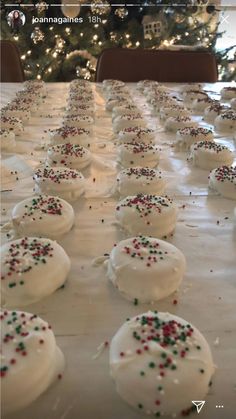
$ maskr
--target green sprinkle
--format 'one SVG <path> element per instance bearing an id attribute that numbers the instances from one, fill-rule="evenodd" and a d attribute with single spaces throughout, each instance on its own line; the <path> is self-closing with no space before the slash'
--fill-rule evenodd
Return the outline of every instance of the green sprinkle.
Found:
<path id="1" fill-rule="evenodd" d="M 155 368 L 156 364 L 154 362 L 150 362 L 149 365 L 150 368 Z"/>

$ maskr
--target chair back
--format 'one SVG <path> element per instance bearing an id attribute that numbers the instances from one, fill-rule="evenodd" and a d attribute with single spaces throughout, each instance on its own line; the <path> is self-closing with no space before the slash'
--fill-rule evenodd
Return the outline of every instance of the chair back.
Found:
<path id="1" fill-rule="evenodd" d="M 20 57 L 20 53 L 18 47 L 14 42 L 7 40 L 0 40 L 1 60 L 1 69 L 0 78 L 1 82 L 22 82 L 25 80 L 24 73 Z"/>
<path id="2" fill-rule="evenodd" d="M 101 82 L 105 79 L 118 79 L 127 82 L 136 82 L 145 79 L 155 80 L 161 82 L 216 82 L 218 78 L 216 60 L 214 55 L 208 52 L 198 51 L 180 51 L 158 50 L 136 49 L 111 48 L 103 50 L 98 59 L 96 71 L 96 81 Z"/>

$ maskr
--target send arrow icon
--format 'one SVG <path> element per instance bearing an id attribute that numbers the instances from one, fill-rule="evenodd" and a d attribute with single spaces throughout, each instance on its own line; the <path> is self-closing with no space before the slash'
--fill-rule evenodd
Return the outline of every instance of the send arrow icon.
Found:
<path id="1" fill-rule="evenodd" d="M 195 405 L 197 409 L 197 413 L 199 414 L 205 403 L 205 401 L 193 401 L 191 402 Z"/>

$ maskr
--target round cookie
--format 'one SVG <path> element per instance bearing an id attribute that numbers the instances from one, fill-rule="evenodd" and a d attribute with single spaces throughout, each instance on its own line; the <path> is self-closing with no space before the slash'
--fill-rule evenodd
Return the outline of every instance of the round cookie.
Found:
<path id="1" fill-rule="evenodd" d="M 9 117 L 18 118 L 24 123 L 28 123 L 31 115 L 29 110 L 24 107 L 19 105 L 20 104 L 15 105 L 11 103 L 5 107 L 1 109 L 1 113 L 2 112 L 4 116 Z"/>
<path id="2" fill-rule="evenodd" d="M 144 303 L 148 303 L 165 298 L 177 290 L 183 278 L 186 265 L 185 258 L 181 251 L 174 246 L 164 241 L 149 237 L 140 236 L 120 241 L 111 251 L 107 266 L 107 275 L 113 284 L 126 299 Z"/>
<path id="3" fill-rule="evenodd" d="M 66 115 L 64 119 L 63 124 L 65 126 L 88 129 L 90 131 L 94 130 L 93 129 L 94 120 L 91 116 L 83 115 Z"/>
<path id="4" fill-rule="evenodd" d="M 228 87 L 226 87 L 222 88 L 221 93 L 221 98 L 227 100 L 229 100 L 233 98 L 236 98 L 236 87 L 230 86 Z"/>
<path id="5" fill-rule="evenodd" d="M 193 110 L 200 113 L 204 111 L 206 107 L 207 107 L 214 103 L 214 102 L 211 98 L 205 97 L 207 98 L 203 97 L 205 98 L 198 98 L 194 100 L 193 99 L 192 106 L 191 106 Z M 218 103 L 217 101 L 216 103 Z"/>
<path id="6" fill-rule="evenodd" d="M 182 128 L 189 127 L 197 127 L 198 125 L 199 124 L 190 117 L 191 116 L 180 116 L 178 117 L 170 117 L 165 121 L 165 125 L 164 126 L 166 131 L 176 132 L 178 130 Z"/>
<path id="7" fill-rule="evenodd" d="M 215 101 L 217 102 L 214 102 L 205 108 L 204 113 L 204 117 L 202 118 L 208 122 L 213 123 L 213 122 L 217 116 L 226 111 L 230 108 L 226 106 L 221 104 L 222 103 Z"/>
<path id="8" fill-rule="evenodd" d="M 55 337 L 50 325 L 35 314 L 17 311 L 9 311 L 5 310 L 0 313 L 1 325 L 1 342 L 2 354 L 1 379 L 2 411 L 3 415 L 15 412 L 27 406 L 37 399 L 56 379 L 60 377 L 64 369 L 64 357 L 56 342 Z"/>
<path id="9" fill-rule="evenodd" d="M 110 371 L 118 392 L 122 399 L 141 413 L 151 415 L 155 417 L 167 417 L 188 416 L 193 409 L 191 400 L 205 400 L 215 369 L 210 348 L 207 342 L 199 330 L 185 320 L 170 313 L 154 312 L 150 311 L 134 317 L 126 321 L 117 332 L 110 343 Z"/>
<path id="10" fill-rule="evenodd" d="M 201 141 L 196 143 L 191 146 L 190 153 L 188 159 L 194 166 L 204 169 L 209 170 L 219 167 L 223 165 L 230 165 L 233 163 L 234 157 L 233 153 L 225 146 L 209 141 Z"/>
<path id="11" fill-rule="evenodd" d="M 215 128 L 220 131 L 223 131 L 232 132 L 236 131 L 236 112 L 232 110 L 227 110 L 229 111 L 226 111 L 217 116 L 214 122 Z"/>
<path id="12" fill-rule="evenodd" d="M 56 145 L 49 148 L 47 152 L 47 163 L 52 166 L 64 166 L 73 169 L 81 170 L 90 165 L 91 161 L 91 154 L 89 150 L 79 145 L 75 145 L 70 143 L 65 143 L 67 144 Z"/>
<path id="13" fill-rule="evenodd" d="M 87 146 L 90 144 L 91 140 L 91 135 L 92 137 L 90 130 L 88 130 L 84 128 L 80 128 L 65 126 L 62 127 L 54 130 L 50 130 L 50 144 L 53 145 L 69 143 L 73 144 L 77 144 L 83 146 Z"/>
<path id="14" fill-rule="evenodd" d="M 140 194 L 133 196 L 129 196 L 118 202 L 116 209 L 116 218 L 121 226 L 131 235 L 148 235 L 153 237 L 162 238 L 172 233 L 175 228 L 177 216 L 177 209 L 176 207 L 169 198 L 155 195 L 149 195 Z"/>
<path id="15" fill-rule="evenodd" d="M 0 129 L 0 149 L 3 151 L 14 151 L 14 147 L 16 146 L 15 137 L 15 136 L 14 132 L 9 130 L 10 129 Z"/>
<path id="16" fill-rule="evenodd" d="M 197 99 L 207 98 L 209 97 L 207 93 L 203 91 L 199 90 L 198 90 L 192 89 L 194 90 L 189 90 L 182 93 L 182 95 L 184 99 L 185 102 L 190 103 Z"/>
<path id="17" fill-rule="evenodd" d="M 71 106 L 70 106 L 66 108 L 66 115 L 70 116 L 73 115 L 77 115 L 79 116 L 84 115 L 92 117 L 94 119 L 95 114 L 94 109 L 94 108 L 89 105 L 83 104 L 79 104 Z"/>
<path id="18" fill-rule="evenodd" d="M 190 91 L 202 91 L 202 85 L 198 83 L 190 83 L 185 85 L 185 84 L 180 86 L 180 90 L 182 93 Z"/>
<path id="19" fill-rule="evenodd" d="M 155 132 L 153 129 L 137 126 L 135 127 L 129 127 L 122 130 L 118 133 L 118 139 L 120 143 L 135 143 L 133 142 L 142 143 L 146 143 L 148 144 L 154 142 L 155 138 Z"/>
<path id="20" fill-rule="evenodd" d="M 26 237 L 9 242 L 5 244 L 1 247 L 1 292 L 2 302 L 7 306 L 11 307 L 28 305 L 40 300 L 45 297 L 50 295 L 63 285 L 67 277 L 70 270 L 70 260 L 62 247 L 58 243 L 47 238 Z"/>
<path id="21" fill-rule="evenodd" d="M 200 127 L 194 128 L 196 127 L 187 127 L 181 129 L 177 131 L 176 136 L 175 146 L 176 150 L 181 151 L 188 151 L 193 143 L 200 141 L 213 141 L 214 138 L 212 130 L 207 128 Z"/>
<path id="22" fill-rule="evenodd" d="M 40 168 L 36 170 L 33 177 L 35 184 L 34 191 L 38 194 L 43 194 L 57 196 L 69 201 L 74 201 L 78 199 L 84 192 L 85 188 L 85 180 L 82 174 L 76 170 L 61 167 L 49 168 Z"/>
<path id="23" fill-rule="evenodd" d="M 236 168 L 231 166 L 222 166 L 220 167 L 215 169 L 210 173 L 209 178 L 209 188 L 217 192 L 221 195 L 227 198 L 236 200 Z"/>
<path id="24" fill-rule="evenodd" d="M 75 219 L 74 211 L 71 205 L 67 202 L 58 197 L 47 195 L 41 195 L 28 198 L 20 202 L 13 208 L 11 217 L 14 230 L 18 236 L 33 236 L 48 237 L 54 239 L 70 231 L 74 223 L 74 217 Z"/>
<path id="25" fill-rule="evenodd" d="M 3 114 L 2 116 L 1 114 L 0 126 L 1 124 L 1 129 L 5 129 L 13 131 L 15 135 L 20 135 L 24 130 L 22 123 L 22 121 L 18 118 L 12 117 L 8 117 Z"/>
<path id="26" fill-rule="evenodd" d="M 122 145 L 118 147 L 118 161 L 124 168 L 135 167 L 137 166 L 153 168 L 157 166 L 160 157 L 159 155 L 159 151 L 156 145 L 151 144 L 137 143 L 127 143 Z"/>
<path id="27" fill-rule="evenodd" d="M 165 189 L 166 183 L 164 180 L 160 171 L 146 167 L 132 167 L 134 168 L 123 169 L 117 176 L 117 190 L 121 196 L 135 195 L 139 193 L 150 194 L 162 195 Z"/>
<path id="28" fill-rule="evenodd" d="M 105 109 L 110 112 L 113 111 L 114 108 L 118 106 L 121 106 L 131 104 L 133 103 L 130 97 L 124 96 L 117 96 L 109 98 L 106 102 Z"/>
<path id="29" fill-rule="evenodd" d="M 143 119 L 141 114 L 139 113 L 135 113 L 137 114 L 132 114 L 120 115 L 115 118 L 112 123 L 114 132 L 118 133 L 120 131 L 126 129 L 124 128 L 140 126 L 142 127 L 146 127 L 146 121 Z"/>
<path id="30" fill-rule="evenodd" d="M 136 105 L 129 103 L 129 104 L 117 106 L 113 108 L 112 113 L 112 120 L 115 120 L 116 117 L 121 116 L 128 114 L 134 115 L 138 113 L 139 111 Z"/>
<path id="31" fill-rule="evenodd" d="M 165 120 L 169 118 L 169 117 L 186 116 L 190 116 L 191 114 L 191 112 L 186 108 L 183 105 L 177 104 L 173 105 L 160 107 L 160 118 L 161 120 Z"/>
<path id="32" fill-rule="evenodd" d="M 94 99 L 93 94 L 85 94 L 81 95 L 73 95 L 68 98 L 68 104 L 73 105 L 71 106 L 78 104 L 76 103 L 85 104 L 90 104 L 92 106 L 94 102 Z"/>

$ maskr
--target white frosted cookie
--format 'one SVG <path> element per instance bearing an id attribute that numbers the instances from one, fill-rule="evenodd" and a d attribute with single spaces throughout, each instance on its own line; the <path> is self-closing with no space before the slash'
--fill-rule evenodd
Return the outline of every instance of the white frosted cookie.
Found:
<path id="1" fill-rule="evenodd" d="M 139 193 L 150 194 L 162 195 L 165 189 L 166 183 L 162 175 L 161 171 L 153 169 L 146 167 L 132 167 L 134 168 L 123 169 L 117 176 L 117 190 L 121 196 L 135 195 Z"/>
<path id="2" fill-rule="evenodd" d="M 133 115 L 137 114 L 139 111 L 139 110 L 136 105 L 129 103 L 125 105 L 121 105 L 119 106 L 113 107 L 112 114 L 112 120 L 115 120 L 116 117 L 126 115 L 128 114 Z"/>
<path id="3" fill-rule="evenodd" d="M 38 104 L 37 103 L 34 99 L 23 96 L 24 97 L 18 97 L 14 98 L 11 102 L 11 105 L 18 106 L 21 108 L 26 109 L 30 111 L 30 114 L 37 112 L 38 108 Z"/>
<path id="4" fill-rule="evenodd" d="M 37 399 L 56 379 L 60 378 L 64 368 L 64 357 L 56 342 L 55 337 L 50 325 L 35 314 L 18 311 L 9 311 L 5 310 L 0 313 L 1 325 L 1 347 L 2 351 L 1 372 L 1 385 L 2 411 L 3 415 L 15 412 L 27 406 Z"/>
<path id="5" fill-rule="evenodd" d="M 1 112 L 7 117 L 19 118 L 23 123 L 28 123 L 31 115 L 29 109 L 27 109 L 19 104 L 13 105 L 15 104 L 10 103 L 5 107 L 1 109 Z"/>
<path id="6" fill-rule="evenodd" d="M 183 98 L 185 102 L 190 103 L 197 99 L 207 98 L 209 97 L 207 93 L 203 91 L 199 90 L 192 89 L 187 91 L 186 91 L 182 93 Z"/>
<path id="7" fill-rule="evenodd" d="M 190 116 L 191 114 L 191 112 L 181 104 L 173 104 L 175 105 L 165 106 L 161 107 L 160 110 L 160 115 L 159 115 L 161 120 L 165 120 L 169 118 L 169 117 L 186 116 Z"/>
<path id="8" fill-rule="evenodd" d="M 188 83 L 190 84 L 185 84 L 180 86 L 180 92 L 184 92 L 193 91 L 202 91 L 202 85 L 198 83 Z"/>
<path id="9" fill-rule="evenodd" d="M 207 128 L 199 127 L 187 127 L 181 129 L 177 131 L 176 136 L 175 147 L 177 151 L 188 151 L 193 143 L 200 141 L 213 141 L 214 138 L 212 130 Z"/>
<path id="10" fill-rule="evenodd" d="M 146 122 L 145 120 L 140 113 L 134 113 L 136 114 L 132 114 L 120 115 L 115 118 L 112 123 L 114 132 L 117 133 L 122 130 L 129 127 L 135 127 L 137 126 L 146 127 Z"/>
<path id="11" fill-rule="evenodd" d="M 164 126 L 166 131 L 176 132 L 178 130 L 182 128 L 189 127 L 197 127 L 198 125 L 199 124 L 195 121 L 189 116 L 179 116 L 177 117 L 170 117 L 165 121 L 165 125 Z"/>
<path id="12" fill-rule="evenodd" d="M 88 146 L 90 144 L 92 135 L 89 129 L 81 128 L 71 127 L 64 125 L 63 127 L 53 130 L 50 131 L 50 144 L 52 145 L 63 144 L 67 143 L 76 144 L 84 146 Z"/>
<path id="13" fill-rule="evenodd" d="M 62 247 L 58 243 L 47 238 L 25 237 L 4 244 L 1 248 L 1 274 L 2 278 L 1 285 L 1 295 L 3 304 L 9 307 L 28 305 L 40 300 L 45 297 L 50 295 L 63 285 L 67 277 L 70 270 L 70 260 Z"/>
<path id="14" fill-rule="evenodd" d="M 13 208 L 11 217 L 14 230 L 18 236 L 34 236 L 47 237 L 54 239 L 70 231 L 74 223 L 74 217 L 75 219 L 74 211 L 71 205 L 61 198 L 48 195 L 40 195 L 28 198 L 21 201 Z"/>
<path id="15" fill-rule="evenodd" d="M 220 102 L 213 102 L 213 103 L 206 107 L 204 111 L 204 114 L 203 119 L 207 121 L 208 122 L 213 123 L 213 122 L 217 116 L 226 111 L 230 108 L 226 106 L 221 104 Z"/>
<path id="16" fill-rule="evenodd" d="M 90 104 L 91 107 L 94 103 L 94 98 L 93 94 L 90 93 L 90 94 L 75 95 L 69 96 L 68 101 L 67 99 L 68 104 L 73 106 L 74 105 L 79 104 L 77 103 L 84 104 Z"/>
<path id="17" fill-rule="evenodd" d="M 8 117 L 4 115 L 1 115 L 0 126 L 1 124 L 1 129 L 13 130 L 11 131 L 13 131 L 15 135 L 21 135 L 24 130 L 22 122 L 19 118 L 12 117 Z"/>
<path id="18" fill-rule="evenodd" d="M 125 298 L 138 302 L 145 303 L 161 300 L 176 291 L 182 281 L 186 265 L 185 258 L 181 251 L 174 246 L 164 241 L 149 237 L 140 236 L 120 241 L 112 250 L 107 265 L 107 275 L 113 284 Z"/>
<path id="19" fill-rule="evenodd" d="M 228 87 L 223 87 L 221 91 L 221 98 L 224 99 L 229 100 L 233 98 L 236 98 L 236 87 L 230 86 Z"/>
<path id="20" fill-rule="evenodd" d="M 125 83 L 123 81 L 115 79 L 106 79 L 104 80 L 103 80 L 102 84 L 104 89 L 105 89 L 109 86 L 113 86 L 111 87 L 117 86 L 121 86 L 121 87 L 125 86 Z"/>
<path id="21" fill-rule="evenodd" d="M 0 149 L 3 151 L 14 151 L 14 149 L 16 145 L 14 132 L 9 130 L 10 129 L 0 129 Z"/>
<path id="22" fill-rule="evenodd" d="M 135 126 L 137 127 L 128 127 L 123 130 L 119 131 L 118 136 L 118 141 L 121 143 L 131 143 L 135 142 L 140 143 L 146 143 L 148 144 L 154 142 L 155 138 L 155 131 L 152 129 L 139 126 Z"/>
<path id="23" fill-rule="evenodd" d="M 153 168 L 157 166 L 160 156 L 159 151 L 156 145 L 151 144 L 137 143 L 127 143 L 122 145 L 118 147 L 118 156 L 117 160 L 124 168 L 128 168 L 133 166 L 135 167 L 137 166 Z"/>
<path id="24" fill-rule="evenodd" d="M 160 84 L 156 81 L 154 80 L 144 79 L 146 80 L 142 80 L 136 83 L 138 84 L 136 85 L 137 89 L 141 91 L 142 92 L 143 92 L 145 88 L 150 87 L 156 87 Z"/>
<path id="25" fill-rule="evenodd" d="M 203 169 L 210 170 L 219 167 L 223 165 L 232 165 L 234 158 L 233 152 L 227 147 L 210 141 L 201 141 L 192 145 L 190 151 L 189 156 L 187 160 L 195 166 Z"/>
<path id="26" fill-rule="evenodd" d="M 117 96 L 109 98 L 106 102 L 105 109 L 110 112 L 113 111 L 114 108 L 118 106 L 121 106 L 131 104 L 133 103 L 131 98 L 128 96 Z"/>
<path id="27" fill-rule="evenodd" d="M 210 348 L 204 337 L 197 328 L 185 320 L 172 314 L 154 311 L 150 311 L 129 319 L 122 325 L 113 338 L 110 345 L 110 371 L 118 393 L 124 401 L 141 413 L 158 417 L 168 417 L 188 416 L 193 410 L 192 400 L 205 400 L 215 369 Z"/>
<path id="28" fill-rule="evenodd" d="M 216 102 L 211 99 L 212 98 L 206 97 L 207 98 L 203 97 L 205 98 L 198 98 L 194 99 L 191 106 L 193 110 L 193 111 L 202 112 L 210 105 L 215 103 Z M 218 103 L 217 101 L 216 103 Z"/>
<path id="29" fill-rule="evenodd" d="M 148 96 L 147 100 L 150 104 L 155 112 L 159 112 L 160 108 L 164 106 L 169 106 L 174 105 L 177 103 L 176 99 L 166 94 L 158 94 L 158 95 L 150 97 L 150 99 Z"/>
<path id="30" fill-rule="evenodd" d="M 57 196 L 69 201 L 74 201 L 78 199 L 84 192 L 85 188 L 85 180 L 82 174 L 76 170 L 62 167 L 58 167 L 48 168 L 40 168 L 35 171 L 33 178 L 35 182 L 34 192 L 41 195 L 42 194 Z"/>
<path id="31" fill-rule="evenodd" d="M 91 116 L 81 115 L 67 115 L 64 117 L 63 124 L 64 126 L 68 126 L 71 127 L 88 129 L 91 132 L 93 129 L 94 120 Z"/>
<path id="32" fill-rule="evenodd" d="M 230 103 L 231 107 L 235 112 L 236 110 L 236 98 L 232 98 L 234 99 L 231 99 Z"/>
<path id="33" fill-rule="evenodd" d="M 56 145 L 49 148 L 47 152 L 47 163 L 52 166 L 64 166 L 73 169 L 81 170 L 90 165 L 91 161 L 91 155 L 90 151 L 82 146 L 69 143 L 64 144 Z"/>
<path id="34" fill-rule="evenodd" d="M 73 115 L 79 115 L 77 116 L 84 115 L 89 116 L 93 118 L 94 119 L 95 114 L 94 107 L 84 104 L 76 104 L 78 105 L 68 106 L 66 109 L 66 115 L 70 116 Z"/>
<path id="35" fill-rule="evenodd" d="M 149 235 L 153 237 L 162 238 L 172 233 L 175 228 L 177 217 L 177 209 L 176 207 L 169 198 L 155 195 L 149 195 L 140 194 L 133 196 L 129 196 L 118 202 L 116 209 L 116 218 L 122 227 L 131 235 Z"/>
<path id="36" fill-rule="evenodd" d="M 209 176 L 209 188 L 217 192 L 221 195 L 227 198 L 236 200 L 236 168 L 231 166 L 222 166 L 213 170 L 212 170 Z"/>
<path id="37" fill-rule="evenodd" d="M 231 110 L 227 110 L 229 111 L 226 111 L 217 116 L 214 122 L 214 125 L 217 130 L 222 131 L 232 132 L 236 131 L 236 111 Z"/>

